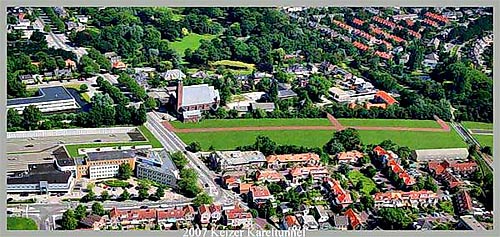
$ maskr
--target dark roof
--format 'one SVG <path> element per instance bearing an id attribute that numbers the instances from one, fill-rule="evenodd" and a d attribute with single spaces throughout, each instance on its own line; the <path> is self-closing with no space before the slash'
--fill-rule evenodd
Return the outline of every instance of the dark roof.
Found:
<path id="1" fill-rule="evenodd" d="M 69 156 L 67 152 L 63 146 L 61 146 L 57 149 L 51 154 L 53 154 L 55 158 L 58 165 L 61 166 L 75 166 L 75 162 L 74 159 Z"/>
<path id="2" fill-rule="evenodd" d="M 98 222 L 100 221 L 102 217 L 98 215 L 92 214 L 82 219 L 80 222 L 81 223 L 86 226 L 89 227 L 93 227 L 94 223 Z"/>
<path id="3" fill-rule="evenodd" d="M 279 90 L 278 93 L 278 97 L 280 98 L 284 98 L 295 97 L 297 96 L 297 92 L 296 94 L 293 90 Z"/>
<path id="4" fill-rule="evenodd" d="M 33 184 L 38 183 L 42 181 L 46 181 L 49 183 L 67 183 L 69 178 L 71 177 L 71 172 L 64 172 L 60 171 L 55 168 L 54 164 L 50 163 L 45 164 L 32 164 L 28 165 L 28 171 L 15 172 L 11 175 L 7 177 L 7 184 Z"/>
<path id="5" fill-rule="evenodd" d="M 103 160 L 107 160 L 122 159 L 135 157 L 135 153 L 132 151 L 105 151 L 103 152 L 91 152 L 87 153 L 88 160 L 92 161 Z"/>
<path id="6" fill-rule="evenodd" d="M 39 90 L 40 96 L 24 98 L 8 99 L 7 104 L 9 106 L 13 105 L 30 104 L 38 103 L 55 101 L 64 100 L 74 99 L 74 98 L 64 87 L 60 86 L 54 86 L 56 87 L 52 87 L 40 88 Z"/>
<path id="7" fill-rule="evenodd" d="M 334 222 L 335 226 L 345 226 L 349 225 L 349 221 L 347 217 L 342 215 L 343 216 L 339 215 L 335 215 L 334 218 Z"/>

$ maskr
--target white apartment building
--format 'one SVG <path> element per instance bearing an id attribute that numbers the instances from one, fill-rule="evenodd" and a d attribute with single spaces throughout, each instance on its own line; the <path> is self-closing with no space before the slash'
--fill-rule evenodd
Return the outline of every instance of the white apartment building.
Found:
<path id="1" fill-rule="evenodd" d="M 148 154 L 138 153 L 137 154 L 136 174 L 138 178 L 143 178 L 151 180 L 161 184 L 167 185 L 172 187 L 177 185 L 175 184 L 179 178 L 179 171 L 174 164 L 170 158 L 169 153 L 165 150 L 160 151 L 150 151 Z"/>
<path id="2" fill-rule="evenodd" d="M 61 86 L 56 86 L 52 87 L 40 88 L 39 91 L 40 95 L 38 96 L 25 98 L 7 99 L 7 109 L 14 109 L 21 113 L 27 106 L 33 105 L 37 107 L 41 112 L 46 113 L 62 111 L 66 111 L 75 110 L 79 108 L 79 106 L 75 99 L 69 92 L 67 89 Z"/>

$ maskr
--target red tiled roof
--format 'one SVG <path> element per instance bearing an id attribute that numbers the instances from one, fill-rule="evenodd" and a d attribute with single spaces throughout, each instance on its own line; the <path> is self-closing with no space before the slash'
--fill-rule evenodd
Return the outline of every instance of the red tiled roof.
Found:
<path id="1" fill-rule="evenodd" d="M 276 161 L 278 161 L 282 163 L 291 162 L 304 162 L 315 161 L 319 161 L 320 159 L 318 155 L 314 153 L 303 153 L 301 154 L 295 154 L 275 155 L 271 155 L 266 158 L 268 163 L 272 163 Z"/>
<path id="2" fill-rule="evenodd" d="M 254 198 L 262 197 L 266 197 L 271 195 L 270 192 L 266 186 L 254 186 L 250 188 L 250 192 L 251 191 Z"/>
<path id="3" fill-rule="evenodd" d="M 436 27 L 438 26 L 438 23 L 434 21 L 427 18 L 426 18 L 422 21 L 428 25 Z"/>
<path id="4" fill-rule="evenodd" d="M 209 206 L 207 205 L 201 205 L 199 208 L 199 213 L 202 214 L 206 213 L 210 213 Z"/>
<path id="5" fill-rule="evenodd" d="M 358 225 L 362 224 L 362 221 L 358 214 L 354 212 L 355 211 L 351 208 L 350 208 L 344 213 L 345 217 L 346 215 L 350 221 L 351 227 L 355 230 Z"/>
<path id="6" fill-rule="evenodd" d="M 253 183 L 241 183 L 239 186 L 240 193 L 245 193 L 249 191 L 250 191 L 250 189 L 253 185 Z"/>
<path id="7" fill-rule="evenodd" d="M 118 218 L 118 219 L 131 221 L 136 220 L 155 219 L 156 217 L 156 210 L 154 209 L 139 209 L 123 210 L 119 210 L 115 208 L 115 209 L 112 210 L 110 214 L 110 218 Z"/>
<path id="8" fill-rule="evenodd" d="M 449 21 L 449 19 L 447 17 L 437 14 L 429 12 L 427 12 L 426 11 L 425 16 L 444 23 L 448 23 Z"/>
<path id="9" fill-rule="evenodd" d="M 301 225 L 298 222 L 297 218 L 293 215 L 289 215 L 285 217 L 285 222 L 287 223 L 288 227 Z"/>
<path id="10" fill-rule="evenodd" d="M 357 48 L 363 51 L 365 51 L 369 49 L 369 46 L 363 44 L 363 43 L 356 41 L 355 41 L 351 44 Z"/>
<path id="11" fill-rule="evenodd" d="M 431 191 L 426 190 L 422 190 L 420 191 L 411 191 L 407 192 L 399 191 L 393 191 L 382 193 L 383 192 L 375 193 L 374 196 L 374 200 L 377 201 L 389 200 L 406 199 L 414 200 L 421 199 L 437 198 L 437 194 Z"/>
<path id="12" fill-rule="evenodd" d="M 126 64 L 120 61 L 115 61 L 117 62 L 113 62 L 112 67 L 115 68 L 126 68 Z"/>
<path id="13" fill-rule="evenodd" d="M 337 159 L 340 160 L 345 160 L 358 159 L 363 157 L 363 153 L 355 150 L 351 151 L 343 152 L 341 152 L 337 154 Z"/>
<path id="14" fill-rule="evenodd" d="M 229 210 L 226 211 L 226 215 L 228 219 L 251 219 L 252 217 L 251 213 L 247 212 L 243 212 L 243 210 L 238 208 L 237 209 Z"/>
<path id="15" fill-rule="evenodd" d="M 211 204 L 209 208 L 210 212 L 221 212 L 222 210 L 222 206 L 218 204 Z"/>
<path id="16" fill-rule="evenodd" d="M 158 210 L 157 211 L 157 217 L 159 220 L 170 219 L 180 219 L 184 218 L 185 214 L 184 210 L 183 210 L 179 208 L 172 208 L 174 209 Z"/>
<path id="17" fill-rule="evenodd" d="M 388 104 L 391 105 L 395 103 L 397 103 L 397 101 L 391 96 L 386 92 L 384 91 L 378 91 L 375 96 L 376 97 L 378 97 L 383 100 Z"/>
<path id="18" fill-rule="evenodd" d="M 382 24 L 392 29 L 396 27 L 396 24 L 393 22 L 382 18 L 378 16 L 374 16 L 372 19 L 377 22 Z"/>
<path id="19" fill-rule="evenodd" d="M 376 156 L 380 156 L 388 154 L 382 147 L 378 146 L 377 146 L 374 148 L 374 152 L 378 155 Z"/>
<path id="20" fill-rule="evenodd" d="M 264 170 L 260 171 L 261 170 L 257 171 L 256 177 L 257 181 L 266 180 L 283 180 L 284 178 L 282 174 L 275 170 Z"/>
<path id="21" fill-rule="evenodd" d="M 393 56 L 391 54 L 379 51 L 375 51 L 374 54 L 380 57 L 388 60 L 393 58 Z"/>
<path id="22" fill-rule="evenodd" d="M 357 25 L 362 26 L 365 22 L 357 18 L 354 18 L 353 21 L 353 23 Z"/>
<path id="23" fill-rule="evenodd" d="M 459 194 L 458 198 L 460 199 L 460 207 L 465 211 L 472 210 L 473 206 L 472 205 L 472 200 L 469 194 L 466 190 L 462 190 Z"/>

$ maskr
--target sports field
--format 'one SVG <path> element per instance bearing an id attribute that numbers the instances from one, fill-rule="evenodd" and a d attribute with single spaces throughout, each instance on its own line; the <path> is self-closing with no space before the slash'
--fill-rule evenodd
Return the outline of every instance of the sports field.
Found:
<path id="1" fill-rule="evenodd" d="M 355 126 L 380 127 L 399 127 L 420 128 L 440 128 L 439 124 L 434 120 L 414 120 L 392 119 L 369 119 L 337 118 L 337 119 L 344 127 Z"/>
<path id="2" fill-rule="evenodd" d="M 311 119 L 217 119 L 203 120 L 197 123 L 184 123 L 177 121 L 170 122 L 174 127 L 179 129 L 198 128 L 218 128 L 241 127 L 250 127 L 273 126 L 332 126 L 328 119 L 315 118 Z"/>
<path id="3" fill-rule="evenodd" d="M 461 123 L 468 129 L 480 129 L 493 130 L 493 123 L 488 123 L 476 122 L 472 122 L 466 121 Z"/>
<path id="4" fill-rule="evenodd" d="M 131 146 L 151 145 L 154 148 L 160 148 L 164 147 L 161 144 L 153 134 L 144 126 L 139 126 L 138 128 L 147 140 L 148 141 L 136 141 L 128 142 L 106 143 L 100 143 L 78 144 L 69 144 L 65 146 L 67 150 L 69 155 L 72 157 L 78 157 L 78 149 L 83 148 L 91 148 L 108 147 Z"/>
<path id="5" fill-rule="evenodd" d="M 38 227 L 36 223 L 33 219 L 28 218 L 16 217 L 7 217 L 7 230 L 38 230 Z"/>
<path id="6" fill-rule="evenodd" d="M 212 145 L 215 149 L 226 150 L 231 150 L 238 146 L 253 144 L 257 135 L 266 135 L 279 144 L 301 145 L 308 147 L 322 147 L 333 135 L 333 131 L 315 130 L 296 130 L 292 131 L 288 130 L 283 131 L 277 130 L 272 131 L 232 131 L 210 132 L 176 133 L 186 144 L 196 140 L 201 144 L 203 149 L 206 150 Z M 358 130 L 363 143 L 368 144 L 377 144 L 384 140 L 389 139 L 402 146 L 407 146 L 414 149 L 451 148 L 462 147 L 466 147 L 466 145 L 456 132 L 432 132 L 410 131 L 380 131 Z"/>
<path id="7" fill-rule="evenodd" d="M 210 40 L 216 37 L 216 35 L 212 35 L 208 34 L 202 35 L 194 33 L 190 33 L 190 34 L 184 37 L 179 41 L 175 41 L 170 43 L 169 46 L 175 51 L 183 58 L 185 50 L 189 48 L 193 50 L 197 49 L 201 44 L 200 40 L 204 39 L 206 40 Z"/>

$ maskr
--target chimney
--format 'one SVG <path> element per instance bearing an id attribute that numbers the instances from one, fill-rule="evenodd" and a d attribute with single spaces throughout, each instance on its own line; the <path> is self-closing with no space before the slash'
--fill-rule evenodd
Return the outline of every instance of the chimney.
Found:
<path id="1" fill-rule="evenodd" d="M 178 81 L 176 95 L 177 99 L 176 110 L 179 112 L 182 105 L 183 93 L 183 83 L 182 79 L 179 79 Z"/>

